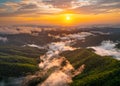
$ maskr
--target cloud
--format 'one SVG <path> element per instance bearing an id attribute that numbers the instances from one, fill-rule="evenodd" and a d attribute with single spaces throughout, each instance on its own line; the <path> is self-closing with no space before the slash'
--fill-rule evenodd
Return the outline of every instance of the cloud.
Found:
<path id="1" fill-rule="evenodd" d="M 61 52 L 70 50 L 71 51 L 77 49 L 73 47 L 71 47 L 71 46 L 76 38 L 76 36 L 74 37 L 75 34 L 74 33 L 72 37 L 72 34 L 69 34 L 69 36 L 66 34 L 63 35 L 66 37 L 70 37 L 74 39 L 72 40 L 67 40 L 69 39 L 63 40 L 62 38 L 64 37 L 58 36 L 59 40 L 60 38 L 61 40 L 57 42 L 53 42 L 49 44 L 48 44 L 44 47 L 48 50 L 45 55 L 41 56 L 40 58 L 42 62 L 39 64 L 39 67 L 45 70 L 49 69 L 56 66 L 59 67 L 61 66 L 62 62 L 66 61 L 65 60 L 65 58 L 61 57 L 59 59 L 59 55 Z M 82 37 L 84 37 L 88 36 L 88 33 L 86 32 L 84 32 L 78 35 L 82 35 Z M 51 36 L 56 38 L 57 37 L 51 34 L 48 34 L 48 36 Z M 91 35 L 90 33 L 89 35 Z M 70 68 L 70 65 L 69 66 Z M 66 71 L 66 68 L 65 69 Z M 68 68 L 67 69 L 68 71 Z"/>
<path id="2" fill-rule="evenodd" d="M 48 46 L 47 49 L 48 47 L 48 52 L 46 52 L 46 54 L 40 57 L 41 62 L 39 63 L 39 67 L 45 71 L 46 71 L 53 68 L 55 67 L 57 68 L 53 70 L 55 71 L 50 74 L 52 75 L 49 75 L 49 76 L 44 82 L 39 84 L 41 86 L 51 85 L 54 86 L 68 86 L 68 84 L 72 82 L 72 78 L 77 75 L 81 73 L 82 73 L 85 68 L 85 65 L 84 64 L 82 65 L 76 70 L 74 68 L 66 58 L 64 57 L 59 56 L 59 55 L 61 52 L 70 50 L 71 51 L 77 49 L 72 47 L 71 46 L 74 41 L 75 43 L 76 38 L 78 40 L 82 40 L 86 38 L 87 36 L 94 35 L 88 32 L 80 32 L 82 33 L 72 34 L 61 34 L 64 36 L 58 36 L 54 35 L 56 36 L 49 34 L 49 36 L 50 36 L 61 39 L 59 42 L 53 42 L 47 45 Z"/>
<path id="3" fill-rule="evenodd" d="M 69 86 L 67 84 L 72 82 L 72 78 L 64 73 L 65 72 L 60 71 L 56 71 L 50 75 L 45 82 L 44 82 L 39 86 Z"/>
<path id="4" fill-rule="evenodd" d="M 51 85 L 54 86 L 68 86 L 68 84 L 72 82 L 72 78 L 79 74 L 81 74 L 85 68 L 85 65 L 83 64 L 77 69 L 75 71 L 75 69 L 69 61 L 64 57 L 59 56 L 60 53 L 64 51 L 69 51 L 67 50 L 71 51 L 75 50 L 78 48 L 71 47 L 71 46 L 76 39 L 78 40 L 82 40 L 89 36 L 94 35 L 88 32 L 80 32 L 82 33 L 70 34 L 62 34 L 62 36 L 57 36 L 57 37 L 61 40 L 57 42 L 53 42 L 49 44 L 48 44 L 43 48 L 46 48 L 48 51 L 42 56 L 40 56 L 40 60 L 39 67 L 41 70 L 42 71 L 34 75 L 30 76 L 28 76 L 27 80 L 24 81 L 26 81 L 25 84 L 29 83 L 29 81 L 33 80 L 33 81 L 39 78 L 39 79 L 43 78 L 42 81 L 44 78 L 44 81 L 39 83 L 38 86 L 48 86 L 46 85 L 51 86 Z M 38 46 L 37 46 L 33 44 L 28 46 L 35 47 L 40 47 Z M 56 36 L 55 34 L 55 36 L 50 34 L 49 35 L 49 36 L 56 37 Z M 66 39 L 61 39 L 64 37 L 66 37 Z M 40 74 L 43 73 L 45 74 Z"/>
<path id="5" fill-rule="evenodd" d="M 6 37 L 0 37 L 0 41 L 7 42 L 8 40 L 8 38 Z"/>
<path id="6" fill-rule="evenodd" d="M 111 33 L 110 32 L 106 32 L 96 31 L 89 31 L 94 34 L 106 35 L 110 35 Z"/>
<path id="7" fill-rule="evenodd" d="M 48 47 L 48 52 L 44 55 L 46 56 L 42 56 L 41 59 L 42 59 L 46 57 L 48 58 L 43 60 L 45 61 L 44 62 L 45 64 L 44 63 L 45 66 L 43 66 L 43 63 L 39 64 L 40 67 L 45 67 L 47 66 L 46 65 L 50 65 L 49 62 L 50 64 L 49 59 L 50 58 L 55 57 L 59 56 L 59 55 L 61 52 L 70 50 L 71 51 L 76 49 L 78 49 L 70 46 L 73 45 L 76 41 L 77 40 L 83 40 L 87 37 L 92 35 L 94 35 L 88 32 L 80 32 L 82 33 L 70 34 L 63 34 L 63 36 L 57 36 L 60 40 L 59 42 L 53 42 L 47 45 Z M 50 34 L 48 35 L 56 38 L 56 35 L 55 36 Z"/>
<path id="8" fill-rule="evenodd" d="M 53 70 L 55 71 L 50 74 L 52 75 L 48 75 L 50 76 L 42 83 L 40 83 L 40 86 L 52 85 L 53 86 L 66 86 L 70 83 L 72 82 L 72 77 L 73 77 L 79 74 L 84 70 L 83 66 L 81 67 L 77 70 L 74 69 L 74 68 L 66 58 L 64 57 L 59 56 L 59 55 L 61 52 L 70 50 L 71 51 L 77 49 L 72 47 L 71 48 L 71 43 L 74 41 L 70 40 L 66 40 L 62 41 L 62 40 L 58 42 L 53 42 L 47 45 L 48 51 L 47 53 L 46 51 L 46 54 L 40 57 L 41 62 L 39 63 L 39 67 L 45 71 L 46 71 L 52 68 L 56 67 L 57 68 Z M 76 38 L 74 36 L 69 36 L 71 35 L 73 34 L 71 34 L 68 36 L 71 37 L 74 39 Z M 88 33 L 84 33 L 84 35 L 86 34 Z M 63 37 L 58 36 L 61 38 Z M 64 35 L 67 36 L 69 35 Z M 82 36 L 85 37 L 87 36 Z"/>
<path id="9" fill-rule="evenodd" d="M 82 5 L 78 5 L 74 8 L 72 10 L 77 13 L 88 14 L 95 14 L 108 13 L 115 11 L 118 12 L 115 10 L 118 10 L 119 12 L 120 8 L 120 1 L 118 0 L 87 0 L 88 4 L 81 6 Z M 78 2 L 79 4 L 83 2 Z"/>
<path id="10" fill-rule="evenodd" d="M 70 45 L 72 41 L 67 41 L 61 42 L 63 41 L 59 42 L 54 42 L 48 45 L 48 48 L 50 52 L 51 52 L 51 51 L 55 53 L 56 52 L 57 54 L 57 51 L 59 55 L 59 52 L 70 50 L 74 50 L 75 48 L 70 47 Z M 49 52 L 48 51 L 48 53 L 49 53 Z"/>
<path id="11" fill-rule="evenodd" d="M 33 44 L 26 44 L 28 45 L 24 45 L 23 47 L 27 46 L 36 48 L 41 49 L 45 49 L 45 47 L 40 46 Z"/>
<path id="12" fill-rule="evenodd" d="M 19 2 L 21 0 L 0 0 L 0 3 L 4 3 L 9 1 L 14 2 Z"/>
<path id="13" fill-rule="evenodd" d="M 48 85 L 52 86 L 50 85 L 55 86 L 68 86 L 68 84 L 72 82 L 72 78 L 77 75 L 82 73 L 85 68 L 85 65 L 84 64 L 82 65 L 76 70 L 74 68 L 70 63 L 67 59 L 66 61 L 66 58 L 62 57 L 52 57 L 48 60 L 47 58 L 49 57 L 43 57 L 44 58 L 43 62 L 39 63 L 44 65 L 43 70 L 46 71 L 49 69 L 51 69 L 54 71 L 48 76 L 50 77 L 46 78 L 46 80 L 38 85 L 39 86 L 45 86 L 47 85 L 50 86 Z M 55 68 L 53 69 L 51 68 L 56 67 L 56 70 Z M 46 58 L 46 60 L 44 59 Z M 45 61 L 47 60 L 47 62 Z"/>
<path id="14" fill-rule="evenodd" d="M 62 60 L 59 61 L 58 59 L 57 62 L 51 64 L 54 64 L 52 65 L 57 66 L 57 70 L 53 70 L 55 71 L 51 73 L 51 75 L 41 84 L 40 82 L 40 86 L 48 86 L 46 85 L 50 86 L 48 85 L 52 86 L 50 85 L 55 86 L 68 86 L 68 84 L 72 82 L 72 78 L 79 74 L 80 74 L 84 71 L 85 67 L 85 65 L 84 64 L 80 66 L 76 71 L 71 64 L 70 65 L 69 61 L 68 61 L 64 58 L 62 57 L 58 58 Z M 54 65 L 55 64 L 60 64 L 58 65 Z"/>
<path id="15" fill-rule="evenodd" d="M 0 4 L 0 11 L 1 9 L 0 15 L 1 17 L 18 16 L 39 16 L 43 14 L 57 14 L 63 12 L 61 13 L 66 12 L 73 11 L 74 13 L 87 14 L 92 14 L 90 13 L 94 14 L 105 13 L 114 12 L 114 11 L 116 12 L 120 10 L 120 1 L 118 0 L 18 0 L 16 3 L 15 0 L 10 1 L 6 0 L 4 3 L 3 1 L 1 6 Z"/>
<path id="16" fill-rule="evenodd" d="M 25 77 L 15 77 L 17 78 L 13 77 L 9 77 L 6 79 L 4 79 L 0 81 L 0 86 L 4 86 L 2 85 L 6 86 L 8 85 L 11 86 L 19 86 L 22 82 L 24 78 Z"/>
<path id="17" fill-rule="evenodd" d="M 22 26 L 1 26 L 0 29 L 0 34 L 15 34 L 26 33 L 34 35 L 37 35 L 38 32 L 41 32 L 41 28 L 36 27 Z"/>
<path id="18" fill-rule="evenodd" d="M 70 34 L 66 35 L 63 37 L 61 37 L 62 40 L 66 39 L 71 40 L 69 39 L 74 40 L 83 40 L 87 37 L 93 35 L 92 33 L 86 32 L 79 32 L 81 33 L 74 34 Z"/>
<path id="19" fill-rule="evenodd" d="M 61 64 L 61 62 L 65 59 L 62 58 L 58 59 L 60 58 L 56 58 L 60 56 L 59 55 L 61 52 L 70 50 L 71 51 L 77 49 L 70 46 L 71 41 L 67 41 L 65 42 L 54 42 L 50 44 L 46 45 L 48 46 L 48 51 L 45 55 L 40 57 L 41 61 L 42 60 L 44 61 L 40 63 L 39 66 L 41 68 L 48 69 L 56 65 L 57 66 Z M 53 57 L 56 57 L 55 60 Z M 49 59 L 53 58 L 52 60 Z"/>
<path id="20" fill-rule="evenodd" d="M 40 15 L 45 14 L 54 14 L 62 11 L 62 9 L 56 8 L 55 8 L 51 5 L 46 5 L 42 2 L 40 1 L 42 0 L 24 0 L 26 1 L 23 0 L 19 2 L 9 2 L 3 3 L 3 4 L 0 8 L 5 8 L 3 9 L 7 11 L 0 13 L 1 18 L 2 17 L 6 17 L 7 15 L 7 17 L 12 16 L 28 16 L 26 17 L 31 16 L 41 16 L 38 14 L 42 14 Z"/>
<path id="21" fill-rule="evenodd" d="M 111 41 L 103 41 L 100 46 L 89 47 L 93 49 L 94 49 L 96 54 L 103 56 L 112 56 L 119 60 L 120 60 L 120 50 L 116 48 L 115 48 L 117 43 L 115 43 Z"/>
<path id="22" fill-rule="evenodd" d="M 61 39 L 63 41 L 69 40 L 67 41 L 72 40 L 72 41 L 79 40 L 83 40 L 87 37 L 89 36 L 93 36 L 95 35 L 89 32 L 79 32 L 81 33 L 68 34 L 62 34 L 62 36 L 58 35 L 47 34 L 49 35 L 47 36 L 53 37 L 57 39 Z"/>
<path id="23" fill-rule="evenodd" d="M 108 3 L 106 4 L 113 3 L 120 2 L 119 0 L 97 0 L 97 3 L 106 3 L 104 4 Z M 95 1 L 96 0 L 94 0 L 94 1 Z"/>
<path id="24" fill-rule="evenodd" d="M 70 8 L 72 6 L 71 2 L 74 1 L 78 1 L 76 0 L 41 0 L 44 2 L 42 3 L 49 4 L 53 5 L 53 7 L 58 8 Z"/>

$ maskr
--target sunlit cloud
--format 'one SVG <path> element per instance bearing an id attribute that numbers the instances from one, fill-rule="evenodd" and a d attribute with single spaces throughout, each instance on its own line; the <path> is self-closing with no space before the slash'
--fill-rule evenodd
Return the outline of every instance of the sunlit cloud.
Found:
<path id="1" fill-rule="evenodd" d="M 73 5 L 71 3 L 74 1 L 78 1 L 76 0 L 42 0 L 43 2 L 43 3 L 47 4 L 51 4 L 52 5 L 56 8 L 69 8 Z"/>
<path id="2" fill-rule="evenodd" d="M 37 35 L 37 32 L 41 32 L 41 28 L 35 27 L 31 27 L 27 26 L 29 27 L 24 26 L 20 26 L 16 27 L 11 26 L 7 27 L 8 26 L 4 27 L 0 27 L 0 33 L 3 34 L 18 34 L 25 33 L 30 34 L 34 34 L 35 31 Z"/>
<path id="3" fill-rule="evenodd" d="M 60 15 L 65 14 L 74 14 L 74 15 L 76 18 L 78 20 L 78 19 L 85 23 L 84 21 L 87 20 L 89 21 L 91 17 L 94 17 L 97 19 L 102 19 L 102 18 L 98 17 L 100 18 L 95 17 L 97 15 L 102 15 L 101 17 L 105 15 L 105 16 L 109 15 L 113 16 L 112 17 L 111 20 L 116 21 L 117 21 L 118 24 L 119 19 L 114 17 L 118 16 L 120 13 L 120 1 L 118 0 L 85 0 L 5 0 L 4 2 L 0 2 L 0 11 L 1 23 L 4 20 L 4 21 L 13 20 L 15 21 L 17 20 L 21 22 L 21 20 L 28 20 L 27 22 L 29 22 L 29 18 L 28 17 L 34 18 L 35 20 L 31 20 L 33 21 L 41 21 L 45 20 L 45 22 L 46 22 L 50 23 L 52 19 L 54 21 L 53 23 L 55 24 L 55 21 L 60 21 L 56 24 L 61 23 L 60 22 L 63 17 L 60 17 Z M 84 15 L 92 15 L 88 18 Z M 24 17 L 24 19 L 17 19 L 19 17 Z M 15 20 L 13 19 L 15 18 L 11 19 L 11 17 L 15 17 L 17 18 Z M 107 18 L 107 22 L 110 22 L 109 18 Z M 1 19 L 4 17 L 5 19 Z M 36 16 L 38 19 L 36 20 Z M 76 22 L 80 22 L 80 21 L 76 21 Z M 112 14 L 114 14 L 114 15 L 110 15 Z M 43 19 L 43 20 L 41 19 L 42 17 Z M 44 19 L 47 19 L 47 22 L 46 20 Z M 97 21 L 101 22 L 99 20 Z M 111 14 L 106 14 L 109 13 Z M 50 17 L 45 17 L 48 16 Z M 83 18 L 82 20 L 80 19 Z M 103 20 L 105 20 L 104 18 Z M 88 23 L 90 22 L 86 22 Z"/>
<path id="4" fill-rule="evenodd" d="M 112 41 L 103 41 L 100 46 L 96 46 L 90 47 L 90 48 L 94 49 L 96 54 L 103 56 L 112 56 L 117 59 L 120 60 L 120 50 L 117 48 L 116 47 L 117 43 L 115 43 Z"/>
<path id="5" fill-rule="evenodd" d="M 94 1 L 88 0 L 84 0 L 86 1 L 78 2 L 74 2 L 74 5 L 72 10 L 77 13 L 88 14 L 95 14 L 108 13 L 112 10 L 118 9 L 117 10 L 116 12 L 120 12 L 118 11 L 120 8 L 120 1 L 114 2 L 116 1 L 108 1 L 100 0 L 102 1 L 96 0 L 92 0 Z"/>
<path id="6" fill-rule="evenodd" d="M 4 3 L 3 2 L 1 7 L 0 5 L 0 10 L 3 10 L 1 14 L 0 12 L 0 16 L 10 16 L 26 14 L 29 15 L 29 14 L 33 14 L 34 11 L 34 14 L 46 14 L 57 13 L 67 10 L 72 10 L 77 13 L 96 13 L 107 12 L 111 10 L 118 9 L 120 9 L 120 1 L 116 0 L 112 1 L 114 0 L 107 1 L 103 0 L 22 0 L 18 2 L 8 1 Z M 3 11 L 7 10 L 6 11 L 6 12 Z"/>
<path id="7" fill-rule="evenodd" d="M 5 10 L 7 11 L 0 13 L 0 16 L 25 16 L 25 15 L 29 16 L 34 15 L 35 16 L 41 14 L 52 14 L 57 13 L 62 11 L 62 9 L 56 8 L 55 8 L 51 5 L 50 4 L 48 5 L 44 4 L 44 3 L 37 0 L 26 0 L 24 1 L 25 0 L 18 2 L 8 2 L 4 3 L 2 7 L 0 8 L 4 7 L 4 11 Z"/>

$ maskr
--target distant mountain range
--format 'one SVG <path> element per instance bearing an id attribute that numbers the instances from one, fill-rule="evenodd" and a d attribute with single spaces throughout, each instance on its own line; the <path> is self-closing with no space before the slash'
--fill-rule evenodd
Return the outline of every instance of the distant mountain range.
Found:
<path id="1" fill-rule="evenodd" d="M 120 34 L 120 28 L 100 27 L 85 28 L 73 27 L 61 27 L 55 26 L 57 27 L 51 26 L 52 27 L 46 26 L 47 27 L 43 26 L 42 27 L 38 26 L 32 26 L 1 26 L 0 29 L 0 85 L 3 86 L 23 86 L 21 85 L 28 86 L 43 86 L 50 83 L 51 82 L 53 86 L 64 86 L 68 85 L 73 86 L 114 86 L 112 85 L 119 86 L 120 84 L 120 78 L 119 80 L 120 74 L 119 75 L 120 70 L 120 60 L 119 62 L 120 56 L 120 38 L 119 40 Z M 64 76 L 64 81 L 60 78 Z M 56 75 L 59 77 L 52 77 Z"/>

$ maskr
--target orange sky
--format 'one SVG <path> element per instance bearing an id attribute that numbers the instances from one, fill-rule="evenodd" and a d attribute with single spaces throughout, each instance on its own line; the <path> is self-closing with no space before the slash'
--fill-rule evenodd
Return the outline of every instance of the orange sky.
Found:
<path id="1" fill-rule="evenodd" d="M 28 23 L 35 24 L 42 24 L 42 25 L 46 24 L 50 25 L 48 24 L 59 25 L 64 25 L 62 24 L 67 25 L 72 25 L 87 24 L 85 23 L 90 24 L 113 24 L 117 23 L 116 24 L 120 22 L 120 15 L 115 13 L 107 13 L 105 14 L 92 15 L 88 15 L 72 14 L 66 14 L 50 15 L 44 15 L 41 17 L 1 17 L 0 20 L 1 23 L 8 23 L 15 24 L 13 23 L 21 24 L 25 24 L 23 23 L 30 24 Z M 66 20 L 66 15 L 70 15 L 71 20 L 70 18 L 70 20 Z"/>
<path id="2" fill-rule="evenodd" d="M 120 5 L 120 4 L 119 0 L 117 3 L 112 1 L 112 0 L 108 2 L 98 2 L 98 0 L 94 0 L 98 3 L 88 2 L 91 0 L 69 0 L 66 2 L 67 0 L 62 0 L 60 3 L 60 0 L 56 0 L 54 3 L 54 4 L 50 2 L 46 4 L 46 2 L 39 0 L 42 2 L 38 2 L 38 0 L 14 0 L 10 2 L 9 0 L 8 1 L 6 0 L 6 2 L 2 2 L 1 1 L 2 5 L 0 5 L 0 24 L 30 24 L 53 25 L 72 25 L 89 24 L 119 24 L 120 22 L 120 8 L 116 5 Z M 66 20 L 67 15 L 68 16 L 70 17 L 70 20 Z M 63 4 L 65 4 L 64 6 L 63 8 Z M 99 3 L 99 7 L 97 6 Z M 116 8 L 113 7 L 117 6 L 116 7 Z M 7 8 L 9 7 L 10 9 Z M 22 5 L 23 4 L 25 5 Z"/>

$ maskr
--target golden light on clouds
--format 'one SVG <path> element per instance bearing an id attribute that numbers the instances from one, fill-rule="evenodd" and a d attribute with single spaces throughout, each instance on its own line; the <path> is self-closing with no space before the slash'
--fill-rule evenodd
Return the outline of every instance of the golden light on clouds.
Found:
<path id="1" fill-rule="evenodd" d="M 2 25 L 3 22 L 3 24 L 10 23 L 14 24 L 15 23 L 19 23 L 26 24 L 26 23 L 30 24 L 28 23 L 33 24 L 37 24 L 46 25 L 44 24 L 49 25 L 67 25 L 65 26 L 69 25 L 67 26 L 72 25 L 87 24 L 97 24 L 101 23 L 105 24 L 110 23 L 108 24 L 117 23 L 120 21 L 120 15 L 119 15 L 116 13 L 112 13 L 100 14 L 96 15 L 92 14 L 90 15 L 76 14 L 72 13 L 74 14 L 65 13 L 65 15 L 63 12 L 62 14 L 46 15 L 39 16 L 35 17 L 0 17 L 0 21 Z"/>
<path id="2" fill-rule="evenodd" d="M 38 24 L 61 25 L 66 25 L 91 24 L 100 24 L 109 23 L 107 24 L 116 23 L 120 23 L 120 1 L 109 0 L 101 0 L 101 2 L 98 1 L 100 0 L 61 0 L 63 1 L 57 0 L 14 0 L 8 1 L 10 0 L 5 0 L 5 2 L 0 1 L 0 24 L 12 23 L 16 24 L 14 23 L 30 24 L 28 23 Z"/>

